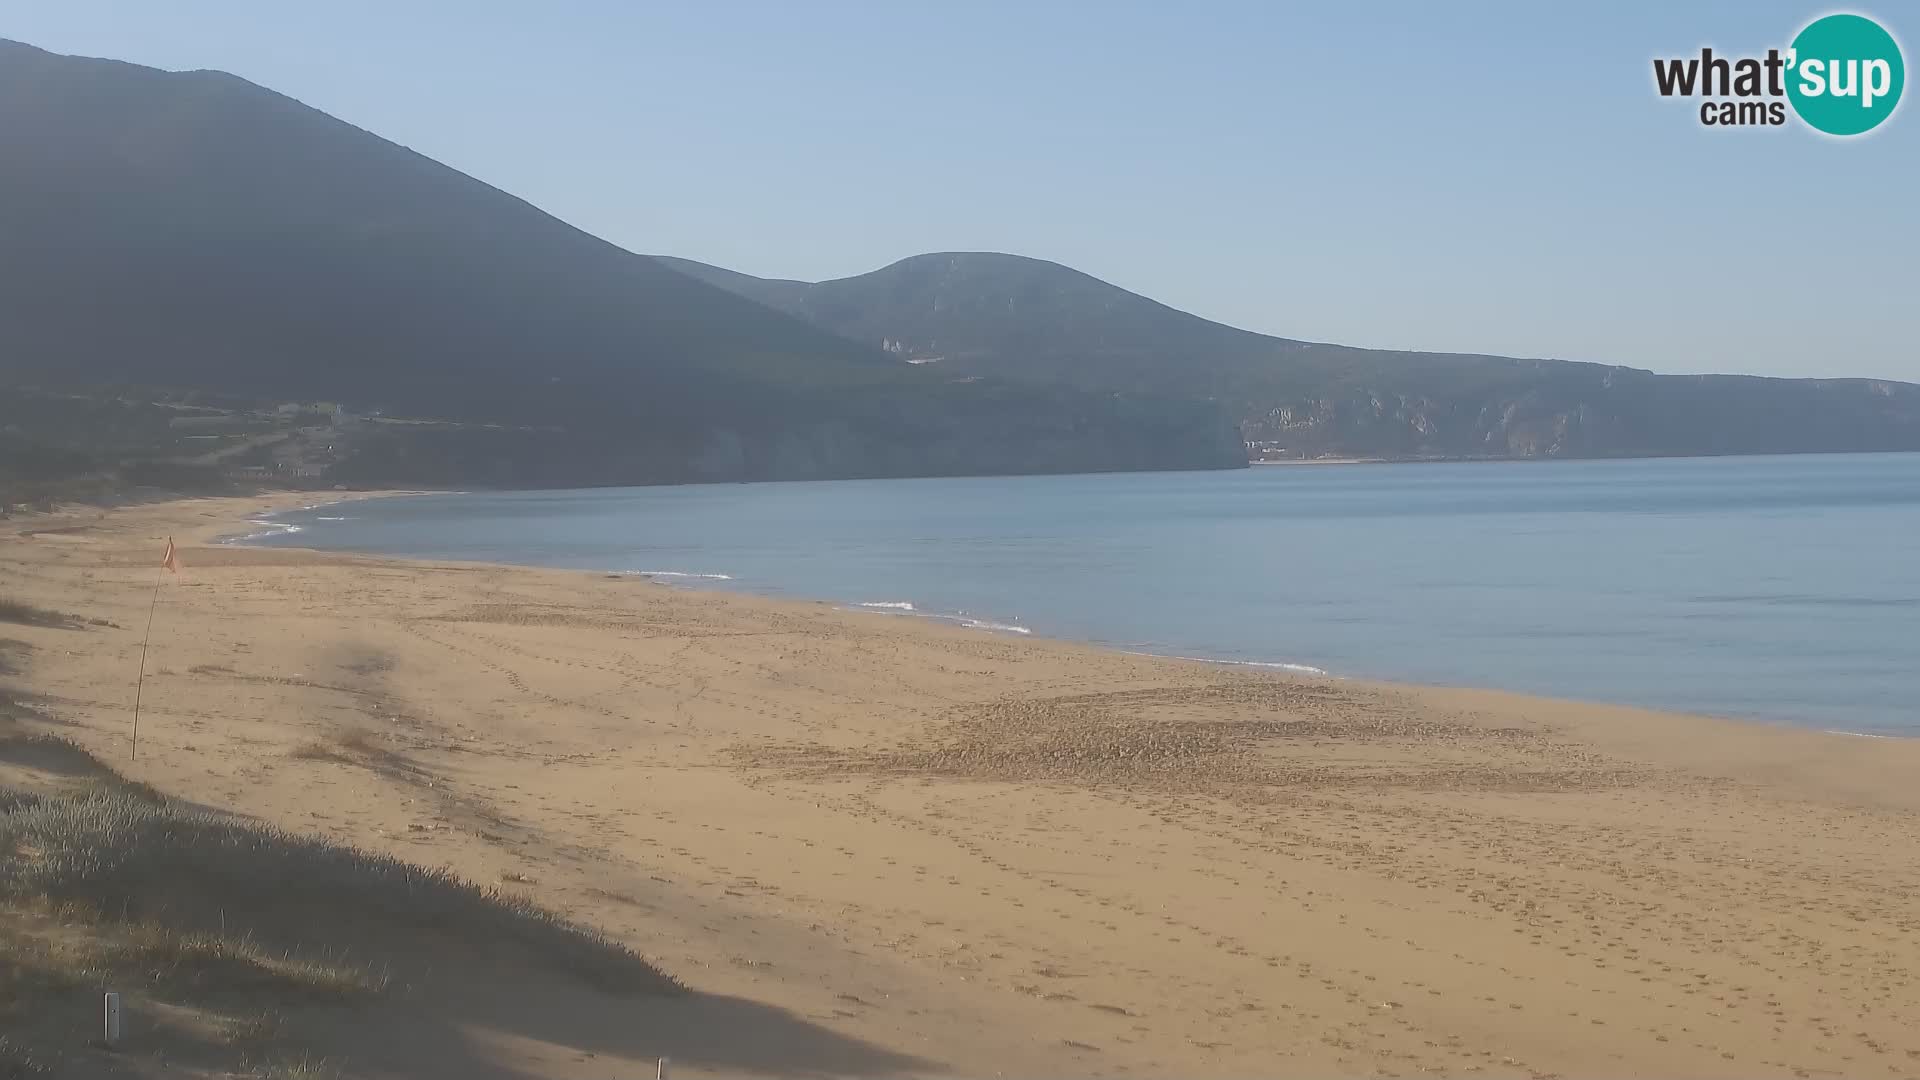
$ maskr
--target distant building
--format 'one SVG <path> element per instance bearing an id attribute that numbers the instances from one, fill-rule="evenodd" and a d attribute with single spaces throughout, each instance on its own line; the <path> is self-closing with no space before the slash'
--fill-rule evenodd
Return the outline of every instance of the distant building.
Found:
<path id="1" fill-rule="evenodd" d="M 175 417 L 168 420 L 169 427 L 175 431 L 203 433 L 228 433 L 245 431 L 255 427 L 256 421 L 246 416 L 221 414 Z"/>

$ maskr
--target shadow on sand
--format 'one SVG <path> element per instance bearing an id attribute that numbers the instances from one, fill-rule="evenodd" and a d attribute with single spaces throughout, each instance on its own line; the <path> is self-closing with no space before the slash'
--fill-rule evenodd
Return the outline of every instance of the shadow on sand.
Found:
<path id="1" fill-rule="evenodd" d="M 924 1075 L 942 1071 L 937 1064 L 887 1050 L 831 1030 L 786 1010 L 737 997 L 697 993 L 621 996 L 600 992 L 569 978 L 514 965 L 491 970 L 447 971 L 419 987 L 393 990 L 389 1001 L 357 1009 L 316 1012 L 298 1018 L 292 1029 L 336 1053 L 351 1074 L 466 1077 L 512 1080 L 538 1076 L 651 1077 L 658 1057 L 692 1069 L 784 1076 L 883 1076 Z"/>

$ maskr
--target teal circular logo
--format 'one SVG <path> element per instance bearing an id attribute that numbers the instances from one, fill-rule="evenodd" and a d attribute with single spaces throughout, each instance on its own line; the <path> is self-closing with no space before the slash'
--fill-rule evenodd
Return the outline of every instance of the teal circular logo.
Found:
<path id="1" fill-rule="evenodd" d="M 1904 62 L 1898 45 L 1890 33 L 1873 20 L 1855 14 L 1831 14 L 1808 24 L 1793 40 L 1789 54 L 1787 95 L 1797 115 L 1814 129 L 1837 137 L 1863 134 L 1883 122 L 1897 107 L 1904 85 Z"/>

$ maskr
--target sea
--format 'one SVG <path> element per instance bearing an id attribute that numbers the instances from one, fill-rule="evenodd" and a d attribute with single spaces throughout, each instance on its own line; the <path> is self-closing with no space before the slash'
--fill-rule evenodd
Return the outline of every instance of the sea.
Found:
<path id="1" fill-rule="evenodd" d="M 676 585 L 831 601 L 878 618 L 942 620 L 997 636 L 1047 635 L 1144 653 L 1345 677 L 1493 688 L 1793 724 L 1859 735 L 1920 736 L 1920 453 L 1543 462 L 1256 466 L 1242 471 L 719 484 L 645 488 L 451 493 L 344 502 L 267 517 L 235 542 L 582 569 L 645 577 Z"/>

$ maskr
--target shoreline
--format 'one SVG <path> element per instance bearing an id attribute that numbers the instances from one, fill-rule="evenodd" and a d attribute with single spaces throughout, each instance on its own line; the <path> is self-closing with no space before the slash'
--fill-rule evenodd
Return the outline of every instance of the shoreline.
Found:
<path id="1" fill-rule="evenodd" d="M 1270 671 L 1416 690 L 1447 690 L 1506 694 L 1545 701 L 1635 709 L 1737 723 L 1841 736 L 1907 741 L 1920 740 L 1920 733 L 1858 731 L 1824 726 L 1817 720 L 1691 711 L 1670 705 L 1554 695 L 1493 685 L 1426 683 L 1387 676 L 1360 675 L 1287 660 L 1261 660 L 1147 651 L 1120 644 L 1053 635 L 992 615 L 978 616 L 966 611 L 920 610 L 913 601 L 863 601 L 840 597 L 792 595 L 773 588 L 760 589 L 738 583 L 732 574 L 669 570 L 651 571 L 580 568 L 537 563 L 418 559 L 378 552 L 303 547 L 297 544 L 257 544 L 258 540 L 281 535 L 289 526 L 249 518 L 246 523 L 270 526 L 267 530 L 244 534 L 224 534 L 205 542 L 242 547 L 341 554 L 406 563 L 458 561 L 468 565 L 629 577 L 696 592 L 746 597 L 775 603 L 830 604 L 852 613 L 903 616 L 1001 636 L 1009 635 L 1154 659 Z M 318 504 L 278 506 L 260 517 L 363 501 L 465 492 L 396 490 L 353 493 Z M 1289 464 L 1355 464 L 1394 463 L 1344 459 L 1325 462 L 1293 462 Z M 302 532 L 301 526 L 290 526 L 292 533 Z"/>
<path id="2" fill-rule="evenodd" d="M 433 495 L 462 494 L 456 491 L 401 490 L 378 490 L 362 492 L 329 492 L 336 497 L 317 502 L 295 504 L 289 501 L 298 496 L 311 497 L 313 492 L 268 492 L 253 496 L 238 496 L 234 498 L 269 498 L 275 503 L 273 508 L 260 511 L 235 523 L 264 526 L 266 531 L 242 532 L 218 531 L 212 534 L 196 533 L 196 542 L 209 545 L 228 546 L 246 546 L 264 538 L 289 532 L 296 534 L 304 530 L 300 527 L 283 525 L 266 520 L 278 514 L 316 510 L 353 503 L 404 497 L 417 497 Z"/>
<path id="3" fill-rule="evenodd" d="M 313 499 L 289 496 L 179 502 L 0 524 L 0 579 L 11 599 L 100 622 L 83 628 L 0 624 L 14 686 L 49 725 L 173 796 L 498 884 L 639 948 L 695 991 L 678 1023 L 618 1052 L 575 1027 L 517 1028 L 505 1004 L 469 1036 L 505 1072 L 561 1080 L 644 1070 L 665 1055 L 688 1074 L 1368 1076 L 1389 1073 L 1741 1076 L 1910 1069 L 1909 1004 L 1920 992 L 1909 899 L 1920 882 L 1920 744 L 1488 691 L 1395 685 L 1141 656 L 1037 636 L 994 636 L 921 619 L 875 620 L 833 604 L 670 587 L 576 571 L 206 543 L 240 517 Z M 161 545 L 182 537 L 183 571 L 161 590 L 136 762 L 124 753 L 133 674 Z M 726 1005 L 724 1043 L 753 1046 L 761 1067 L 689 1047 L 689 1032 Z M 344 1037 L 329 1057 L 375 1063 L 382 1049 Z M 593 1015 L 645 1017 L 628 1002 Z"/>

